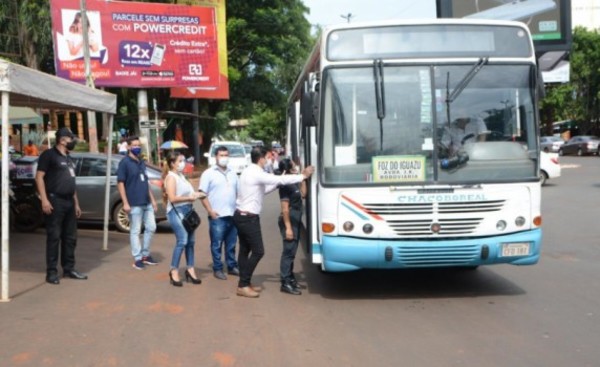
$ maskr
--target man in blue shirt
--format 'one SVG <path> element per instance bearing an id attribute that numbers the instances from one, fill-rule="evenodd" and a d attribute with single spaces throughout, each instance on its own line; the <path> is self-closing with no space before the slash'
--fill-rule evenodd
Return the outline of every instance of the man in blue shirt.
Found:
<path id="1" fill-rule="evenodd" d="M 222 244 L 225 244 L 225 257 L 229 275 L 239 275 L 238 265 L 235 259 L 235 248 L 237 241 L 237 230 L 233 222 L 233 215 L 235 210 L 238 182 L 237 175 L 228 168 L 229 150 L 224 146 L 218 146 L 215 151 L 216 165 L 204 171 L 200 179 L 199 190 L 208 195 L 201 201 L 209 216 L 209 233 L 211 241 L 211 252 L 213 260 L 213 269 L 214 275 L 217 279 L 226 280 L 227 278 L 223 270 L 223 264 L 221 260 Z"/>
<path id="2" fill-rule="evenodd" d="M 141 151 L 141 144 L 139 138 L 135 136 L 128 137 L 128 155 L 120 161 L 117 173 L 118 188 L 123 204 L 123 208 L 128 214 L 130 222 L 130 242 L 132 255 L 134 259 L 133 267 L 138 270 L 143 270 L 146 265 L 155 265 L 158 263 L 150 256 L 150 245 L 153 235 L 156 230 L 155 213 L 157 209 L 157 204 L 152 194 L 148 180 L 145 163 L 140 157 Z M 140 236 L 142 221 L 144 225 L 143 243 L 140 246 Z"/>

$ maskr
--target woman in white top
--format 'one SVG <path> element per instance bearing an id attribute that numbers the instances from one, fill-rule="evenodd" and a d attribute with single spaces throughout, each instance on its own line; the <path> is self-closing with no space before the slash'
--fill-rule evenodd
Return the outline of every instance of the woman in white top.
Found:
<path id="1" fill-rule="evenodd" d="M 83 57 L 83 31 L 82 16 L 81 12 L 77 12 L 72 23 L 69 27 L 69 32 L 66 37 L 67 42 L 70 55 L 74 57 Z M 90 52 L 95 53 L 99 51 L 99 44 L 95 32 L 91 29 L 89 19 L 86 15 L 86 21 L 88 28 L 88 41 Z"/>
<path id="2" fill-rule="evenodd" d="M 167 216 L 168 220 L 171 225 L 176 237 L 176 244 L 174 249 L 169 274 L 171 284 L 175 286 L 182 286 L 183 284 L 179 275 L 179 265 L 182 254 L 185 253 L 186 261 L 186 268 L 185 275 L 186 281 L 196 284 L 200 284 L 201 280 L 197 278 L 194 267 L 194 254 L 195 236 L 194 231 L 187 231 L 182 224 L 182 220 L 187 213 L 194 209 L 193 202 L 198 199 L 205 197 L 205 195 L 195 191 L 191 184 L 182 173 L 185 163 L 185 157 L 178 152 L 170 151 L 166 156 L 163 165 L 163 180 L 164 184 L 163 188 L 164 192 L 163 199 L 167 208 Z"/>

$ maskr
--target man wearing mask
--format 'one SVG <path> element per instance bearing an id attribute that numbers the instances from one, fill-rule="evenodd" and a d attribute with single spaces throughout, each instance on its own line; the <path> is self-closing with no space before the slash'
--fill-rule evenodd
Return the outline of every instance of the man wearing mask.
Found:
<path id="1" fill-rule="evenodd" d="M 141 142 L 137 136 L 132 136 L 127 139 L 128 149 L 128 155 L 120 161 L 117 172 L 117 187 L 123 203 L 123 210 L 128 213 L 130 224 L 130 240 L 131 252 L 134 259 L 133 268 L 139 270 L 144 270 L 146 265 L 157 265 L 157 263 L 152 257 L 150 253 L 150 245 L 153 235 L 156 230 L 155 213 L 157 209 L 157 204 L 152 194 L 144 161 L 140 158 L 141 150 Z M 144 226 L 143 240 L 140 244 L 140 235 L 142 222 Z"/>
<path id="2" fill-rule="evenodd" d="M 237 241 L 237 230 L 233 222 L 238 184 L 237 174 L 228 168 L 229 152 L 226 146 L 218 146 L 215 151 L 215 155 L 217 164 L 204 171 L 200 179 L 199 190 L 207 195 L 201 202 L 209 216 L 209 233 L 211 241 L 211 251 L 213 262 L 213 272 L 216 279 L 227 280 L 221 258 L 222 249 L 224 244 L 227 267 L 229 275 L 239 275 L 238 265 L 235 258 L 235 248 Z"/>
<path id="3" fill-rule="evenodd" d="M 84 280 L 88 277 L 75 270 L 75 252 L 77 237 L 77 219 L 81 214 L 76 191 L 75 164 L 68 153 L 76 146 L 75 137 L 69 128 L 63 127 L 56 132 L 56 143 L 54 147 L 43 152 L 39 158 L 35 180 L 45 217 L 47 237 L 46 244 L 46 282 L 53 284 L 60 284 L 57 268 L 60 244 L 60 257 L 63 276 L 74 279 Z"/>
<path id="4" fill-rule="evenodd" d="M 251 152 L 251 158 L 252 164 L 242 171 L 239 181 L 239 188 L 234 215 L 234 222 L 237 229 L 240 245 L 238 258 L 240 277 L 236 294 L 243 297 L 255 298 L 259 297 L 259 293 L 262 289 L 251 284 L 251 279 L 258 263 L 264 255 L 264 248 L 259 217 L 262 207 L 264 195 L 273 191 L 279 186 L 299 183 L 311 176 L 315 168 L 311 166 L 305 167 L 301 174 L 292 174 L 280 176 L 267 173 L 264 169 L 268 162 L 272 162 L 271 152 L 263 147 L 255 147 Z"/>

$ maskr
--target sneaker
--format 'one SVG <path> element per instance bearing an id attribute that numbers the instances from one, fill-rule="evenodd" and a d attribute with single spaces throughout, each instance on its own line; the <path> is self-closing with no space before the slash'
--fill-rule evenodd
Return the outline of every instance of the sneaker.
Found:
<path id="1" fill-rule="evenodd" d="M 159 264 L 150 256 L 146 256 L 142 258 L 143 264 L 147 265 L 151 265 L 151 266 Z"/>
<path id="2" fill-rule="evenodd" d="M 301 291 L 297 288 L 293 287 L 291 283 L 287 282 L 288 283 L 282 283 L 280 290 L 282 292 L 294 295 L 301 295 Z"/>
<path id="3" fill-rule="evenodd" d="M 145 268 L 144 262 L 141 260 L 137 260 L 132 264 L 133 268 L 134 268 L 138 270 L 144 270 Z"/>
<path id="4" fill-rule="evenodd" d="M 214 271 L 214 277 L 221 280 L 226 280 L 227 278 L 227 277 L 222 270 L 216 270 L 218 271 Z"/>

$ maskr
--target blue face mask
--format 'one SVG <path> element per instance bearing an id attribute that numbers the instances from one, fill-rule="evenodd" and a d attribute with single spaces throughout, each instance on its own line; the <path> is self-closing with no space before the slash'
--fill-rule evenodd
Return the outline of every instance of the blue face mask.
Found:
<path id="1" fill-rule="evenodd" d="M 136 156 L 139 156 L 141 154 L 142 148 L 140 147 L 132 147 L 131 149 L 131 153 Z"/>

